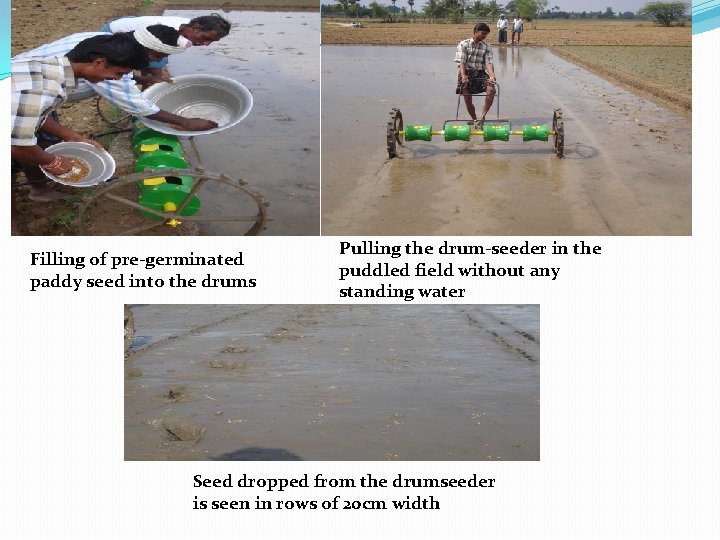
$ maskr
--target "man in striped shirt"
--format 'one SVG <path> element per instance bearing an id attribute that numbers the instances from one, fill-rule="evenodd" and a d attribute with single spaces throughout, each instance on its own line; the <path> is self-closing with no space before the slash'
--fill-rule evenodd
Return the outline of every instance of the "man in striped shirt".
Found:
<path id="1" fill-rule="evenodd" d="M 46 179 L 39 167 L 54 175 L 60 175 L 71 170 L 72 164 L 68 158 L 47 153 L 38 143 L 36 132 L 40 130 L 66 141 L 86 142 L 102 149 L 99 143 L 86 138 L 49 117 L 50 113 L 58 109 L 65 103 L 68 89 L 75 89 L 78 79 L 82 78 L 93 84 L 106 79 L 119 79 L 125 74 L 148 65 L 148 57 L 144 48 L 132 38 L 123 34 L 92 37 L 81 42 L 64 56 L 57 56 L 16 60 L 11 61 L 11 158 L 23 169 L 30 184 L 30 200 L 46 202 L 60 197 L 45 182 L 33 183 Z"/>
<path id="2" fill-rule="evenodd" d="M 496 91 L 495 86 L 496 79 L 494 71 L 492 50 L 485 40 L 491 29 L 484 23 L 478 23 L 473 29 L 473 37 L 460 42 L 457 47 L 455 61 L 458 65 L 458 79 L 456 93 L 463 94 L 466 107 L 472 119 L 471 123 L 477 128 L 481 128 L 484 122 L 486 114 L 492 105 Z M 472 101 L 472 94 L 486 94 L 481 120 L 477 119 L 475 108 Z"/>

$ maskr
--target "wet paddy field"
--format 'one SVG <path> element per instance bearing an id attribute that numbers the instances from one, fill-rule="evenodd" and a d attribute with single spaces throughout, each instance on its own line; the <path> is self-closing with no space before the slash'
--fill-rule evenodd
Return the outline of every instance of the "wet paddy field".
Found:
<path id="1" fill-rule="evenodd" d="M 243 179 L 269 203 L 270 221 L 264 235 L 319 235 L 320 144 L 319 125 L 319 15 L 315 12 L 232 11 L 224 14 L 233 25 L 229 36 L 206 47 L 189 48 L 176 62 L 170 59 L 169 68 L 172 75 L 203 73 L 220 75 L 234 79 L 246 86 L 253 95 L 254 106 L 248 117 L 239 124 L 221 132 L 194 138 L 205 169 Z M 255 207 L 246 196 L 238 196 L 237 191 L 218 184 L 209 184 L 202 192 L 203 211 L 222 216 L 253 215 Z M 247 223 L 220 222 L 212 225 L 203 224 L 202 235 L 242 235 L 248 228 Z M 211 13 L 211 11 L 167 10 L 163 15 L 194 17 Z"/>
<path id="2" fill-rule="evenodd" d="M 133 305 L 136 332 L 133 347 L 125 362 L 125 460 L 539 460 L 539 386 L 540 364 L 539 305 L 442 306 L 336 305 Z"/>
<path id="3" fill-rule="evenodd" d="M 391 108 L 400 108 L 405 124 L 432 124 L 434 130 L 441 130 L 444 121 L 457 117 L 456 70 L 453 47 L 402 47 L 322 46 L 323 196 L 323 235 L 691 235 L 691 119 L 666 110 L 556 56 L 542 47 L 494 47 L 494 62 L 500 88 L 500 117 L 510 119 L 514 131 L 526 124 L 551 124 L 554 109 L 562 108 L 565 127 L 565 158 L 554 157 L 551 142 L 528 141 L 514 135 L 509 141 L 483 142 L 479 136 L 468 142 L 446 142 L 438 135 L 430 142 L 407 142 L 398 159 L 387 159 L 386 126 Z M 459 118 L 469 117 L 461 102 Z M 495 104 L 487 118 L 497 117 Z"/>

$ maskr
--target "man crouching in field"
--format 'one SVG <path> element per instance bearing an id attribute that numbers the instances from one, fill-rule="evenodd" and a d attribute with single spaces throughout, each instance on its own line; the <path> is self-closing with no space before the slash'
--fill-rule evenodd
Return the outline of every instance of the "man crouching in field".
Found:
<path id="1" fill-rule="evenodd" d="M 455 62 L 459 64 L 458 81 L 456 93 L 464 95 L 464 99 L 467 110 L 476 128 L 481 128 L 484 122 L 487 113 L 494 102 L 496 77 L 495 77 L 491 47 L 484 41 L 491 29 L 484 23 L 478 23 L 473 29 L 473 37 L 462 41 L 457 46 Z M 472 94 L 479 94 L 485 92 L 486 94 L 482 116 L 478 122 L 472 99 Z"/>
<path id="2" fill-rule="evenodd" d="M 36 132 L 42 131 L 65 141 L 85 142 L 102 149 L 100 143 L 85 137 L 51 119 L 50 113 L 60 108 L 67 101 L 67 90 L 75 88 L 80 77 L 94 83 L 109 79 L 119 79 L 125 74 L 148 65 L 148 56 L 144 47 L 127 34 L 97 36 L 82 41 L 64 56 L 34 57 L 11 61 L 11 153 L 13 173 L 23 170 L 30 185 L 30 199 L 37 202 L 46 202 L 64 197 L 47 186 L 41 168 L 53 175 L 60 175 L 72 169 L 72 163 L 69 158 L 47 153 L 38 143 Z M 16 232 L 15 216 L 11 216 L 12 228 Z"/>

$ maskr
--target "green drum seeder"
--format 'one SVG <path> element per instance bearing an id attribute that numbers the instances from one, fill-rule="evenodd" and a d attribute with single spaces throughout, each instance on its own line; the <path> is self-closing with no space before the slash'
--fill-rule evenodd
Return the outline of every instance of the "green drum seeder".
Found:
<path id="1" fill-rule="evenodd" d="M 395 108 L 391 110 L 387 126 L 386 138 L 388 154 L 390 158 L 398 157 L 399 148 L 404 147 L 404 142 L 417 141 L 431 142 L 434 135 L 442 136 L 445 141 L 470 141 L 472 137 L 481 137 L 484 142 L 499 141 L 509 141 L 512 136 L 521 136 L 523 141 L 548 141 L 551 136 L 553 139 L 553 152 L 561 159 L 564 155 L 564 125 L 561 109 L 556 109 L 553 115 L 552 126 L 547 125 L 527 124 L 523 125 L 521 130 L 512 130 L 512 124 L 509 120 L 501 118 L 479 121 L 475 119 L 457 119 L 444 121 L 442 130 L 434 130 L 430 124 L 410 124 L 405 126 L 400 109 Z"/>
<path id="2" fill-rule="evenodd" d="M 136 185 L 140 192 L 139 204 L 159 212 L 177 212 L 193 188 L 194 182 L 190 176 L 162 176 L 162 169 L 188 169 L 189 165 L 185 159 L 181 144 L 176 136 L 164 134 L 150 129 L 144 126 L 139 122 L 134 122 L 133 135 L 133 152 L 136 158 L 134 170 L 138 172 L 143 172 L 147 169 L 153 169 L 158 175 L 138 181 Z M 193 196 L 178 213 L 182 216 L 189 216 L 195 214 L 200 208 L 200 201 L 197 196 Z M 159 220 L 164 218 L 149 212 L 142 212 L 142 214 L 152 219 Z"/>

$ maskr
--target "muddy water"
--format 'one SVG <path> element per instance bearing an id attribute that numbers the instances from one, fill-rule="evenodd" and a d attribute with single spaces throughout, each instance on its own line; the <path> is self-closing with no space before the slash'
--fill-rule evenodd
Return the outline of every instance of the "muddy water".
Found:
<path id="1" fill-rule="evenodd" d="M 539 308 L 535 306 L 395 306 L 391 305 L 319 306 L 260 305 L 244 306 L 143 305 L 133 307 L 136 330 L 134 352 L 126 359 L 125 456 L 129 460 L 259 459 L 348 460 L 539 460 Z M 165 427 L 172 417 L 183 417 L 202 438 L 198 440 L 178 440 Z"/>
<path id="2" fill-rule="evenodd" d="M 442 129 L 443 120 L 456 118 L 454 49 L 445 47 L 354 47 L 322 46 L 323 195 L 323 234 L 470 235 L 691 235 L 691 121 L 659 107 L 573 65 L 542 48 L 493 48 L 501 96 L 500 116 L 512 120 L 514 130 L 525 124 L 551 123 L 554 108 L 562 107 L 565 123 L 565 159 L 559 160 L 551 152 L 552 142 L 522 142 L 522 137 L 486 143 L 476 136 L 469 142 L 446 142 L 438 135 L 430 142 L 407 142 L 398 159 L 388 160 L 385 131 L 390 109 L 400 108 L 405 124 L 432 124 L 435 130 Z M 469 118 L 462 103 L 459 118 Z M 494 105 L 487 118 L 497 117 Z"/>
<path id="3" fill-rule="evenodd" d="M 268 200 L 271 220 L 265 235 L 317 235 L 319 229 L 319 15 L 311 12 L 279 12 L 236 11 L 223 14 L 233 23 L 230 35 L 206 47 L 193 47 L 176 59 L 171 57 L 169 68 L 173 75 L 200 73 L 217 74 L 232 78 L 244 84 L 253 93 L 254 105 L 249 116 L 240 124 L 216 134 L 195 137 L 200 156 L 207 169 L 243 179 Z M 217 186 L 212 189 L 203 188 L 202 197 L 204 210 L 216 215 L 248 214 L 254 207 L 238 201 L 237 193 L 230 188 Z M 204 234 L 229 235 L 242 234 L 249 226 L 223 222 L 201 229 Z M 184 11 L 165 11 L 166 15 L 193 17 L 211 12 Z"/>

